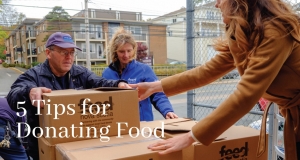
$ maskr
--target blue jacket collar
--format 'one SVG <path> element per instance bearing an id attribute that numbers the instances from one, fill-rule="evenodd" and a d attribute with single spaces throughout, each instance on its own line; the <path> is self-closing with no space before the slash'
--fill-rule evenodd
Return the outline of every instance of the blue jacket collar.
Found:
<path id="1" fill-rule="evenodd" d="M 116 62 L 112 62 L 109 66 L 109 68 L 113 70 L 114 71 L 116 71 L 119 75 L 120 73 L 119 69 L 120 63 L 120 62 L 118 59 Z M 135 60 L 133 60 L 130 62 L 129 63 L 124 70 L 124 71 L 132 67 L 133 65 L 134 64 L 138 62 Z"/>

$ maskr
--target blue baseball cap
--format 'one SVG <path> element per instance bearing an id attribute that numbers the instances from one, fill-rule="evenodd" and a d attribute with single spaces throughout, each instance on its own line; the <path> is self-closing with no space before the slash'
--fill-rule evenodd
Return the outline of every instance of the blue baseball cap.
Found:
<path id="1" fill-rule="evenodd" d="M 68 34 L 60 32 L 56 32 L 49 36 L 49 37 L 46 44 L 46 48 L 47 48 L 53 45 L 63 48 L 75 48 L 81 51 L 83 51 L 80 48 L 75 45 L 73 40 L 71 36 Z"/>

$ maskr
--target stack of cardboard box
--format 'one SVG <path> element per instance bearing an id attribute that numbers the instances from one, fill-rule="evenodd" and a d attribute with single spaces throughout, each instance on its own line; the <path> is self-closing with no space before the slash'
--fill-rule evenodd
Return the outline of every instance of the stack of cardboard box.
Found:
<path id="1" fill-rule="evenodd" d="M 206 146 L 198 142 L 193 143 L 191 146 L 182 150 L 182 160 L 196 160 L 200 159 L 207 160 L 268 160 L 268 153 L 266 150 L 263 155 L 259 157 L 256 156 L 260 131 L 254 129 L 249 127 L 239 126 L 232 126 L 219 136 L 213 143 L 208 146 Z M 156 130 L 156 136 L 162 136 L 166 139 L 170 138 L 184 134 L 190 131 L 191 129 L 197 122 L 190 119 L 178 118 L 180 119 L 164 120 L 163 123 L 164 123 L 163 130 Z M 154 128 L 161 126 L 161 121 L 153 121 L 151 122 L 141 122 L 141 126 L 150 126 Z"/>
<path id="2" fill-rule="evenodd" d="M 184 118 L 146 122 L 140 122 L 139 117 L 139 105 L 136 90 L 123 90 L 111 88 L 102 88 L 90 90 L 70 90 L 54 91 L 43 95 L 46 105 L 40 112 L 40 123 L 42 130 L 41 136 L 38 140 L 39 144 L 40 160 L 85 160 L 89 159 L 96 160 L 106 160 L 110 159 L 129 160 L 194 160 L 198 159 L 213 160 L 231 159 L 234 160 L 267 160 L 267 151 L 260 158 L 256 157 L 257 146 L 259 135 L 259 131 L 243 126 L 233 126 L 227 130 L 221 135 L 209 146 L 205 146 L 200 143 L 196 142 L 186 149 L 166 155 L 159 155 L 157 151 L 152 151 L 146 148 L 148 145 L 154 143 L 162 138 L 170 138 L 187 133 L 197 122 L 190 119 Z"/>

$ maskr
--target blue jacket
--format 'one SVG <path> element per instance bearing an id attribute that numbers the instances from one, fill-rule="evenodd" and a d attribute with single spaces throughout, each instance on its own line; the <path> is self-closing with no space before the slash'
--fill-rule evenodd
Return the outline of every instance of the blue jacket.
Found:
<path id="1" fill-rule="evenodd" d="M 69 86 L 66 88 L 61 88 L 61 87 L 55 77 L 52 73 L 47 59 L 45 62 L 28 70 L 24 73 L 20 75 L 16 81 L 12 84 L 10 92 L 8 93 L 7 100 L 11 108 L 16 111 L 24 111 L 17 109 L 17 102 L 21 102 L 25 101 L 25 105 L 21 105 L 27 110 L 27 122 L 32 129 L 39 126 L 39 118 L 37 114 L 37 108 L 31 105 L 29 94 L 30 90 L 35 87 L 46 87 L 53 90 L 72 89 L 86 89 L 100 87 L 102 86 L 107 87 L 117 87 L 120 81 L 127 82 L 123 80 L 114 81 L 116 80 L 107 80 L 95 74 L 83 66 L 73 65 L 71 69 L 68 74 L 69 74 Z M 39 131 L 39 129 L 36 129 L 36 136 Z M 36 145 L 37 147 L 37 141 L 35 141 Z"/>
<path id="2" fill-rule="evenodd" d="M 153 71 L 149 66 L 134 60 L 133 61 L 129 63 L 125 69 L 124 69 L 122 74 L 119 74 L 118 68 L 119 62 L 119 61 L 110 64 L 109 67 L 104 70 L 102 76 L 107 79 L 122 79 L 126 80 L 129 84 L 132 84 L 142 82 L 153 82 L 158 80 L 158 79 Z M 154 106 L 156 110 L 157 110 L 165 117 L 168 112 L 174 112 L 174 111 L 170 102 L 164 93 L 160 92 L 152 95 L 148 98 L 142 101 L 141 100 L 139 104 L 140 114 L 140 120 L 143 121 L 153 121 L 152 105 Z"/>

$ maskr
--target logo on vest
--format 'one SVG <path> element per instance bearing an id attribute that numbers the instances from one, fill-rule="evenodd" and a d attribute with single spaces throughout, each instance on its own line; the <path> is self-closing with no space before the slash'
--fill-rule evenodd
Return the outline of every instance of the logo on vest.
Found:
<path id="1" fill-rule="evenodd" d="M 128 83 L 131 84 L 135 84 L 136 82 L 136 78 L 132 79 L 128 78 Z"/>

